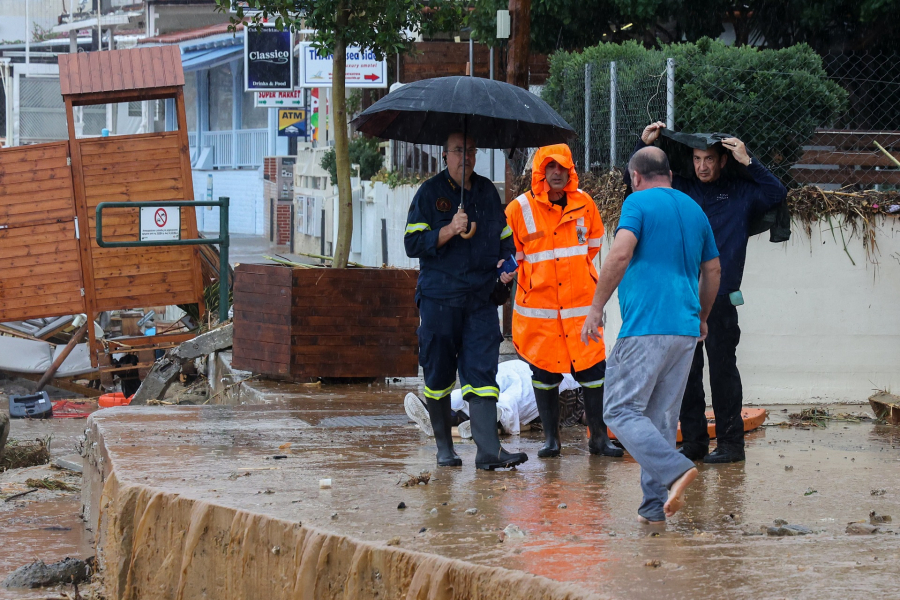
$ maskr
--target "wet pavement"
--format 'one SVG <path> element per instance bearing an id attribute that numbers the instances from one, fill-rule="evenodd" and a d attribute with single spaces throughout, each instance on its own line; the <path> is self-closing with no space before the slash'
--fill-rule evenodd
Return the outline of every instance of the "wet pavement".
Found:
<path id="1" fill-rule="evenodd" d="M 536 432 L 503 439 L 507 449 L 527 451 L 531 459 L 515 471 L 475 472 L 473 444 L 457 443 L 464 468 L 435 468 L 433 443 L 407 421 L 401 404 L 407 385 L 310 386 L 293 395 L 280 383 L 271 386 L 284 392 L 268 405 L 115 408 L 93 415 L 119 481 L 139 483 L 187 497 L 294 521 L 363 540 L 396 544 L 404 548 L 540 575 L 620 598 L 896 598 L 896 573 L 900 560 L 900 522 L 883 524 L 875 535 L 851 535 L 845 532 L 849 522 L 867 522 L 870 510 L 900 520 L 900 429 L 866 422 L 828 422 L 826 428 L 780 428 L 788 413 L 771 406 L 769 425 L 747 435 L 747 463 L 700 467 L 700 478 L 688 493 L 688 506 L 659 533 L 634 523 L 640 495 L 638 465 L 632 460 L 589 456 L 581 427 L 566 430 L 561 458 L 537 460 L 541 437 Z M 776 519 L 811 530 L 807 535 L 788 537 L 759 536 L 761 527 L 772 526 Z M 399 483 L 425 470 L 433 473 L 429 484 L 404 487 Z M 511 524 L 526 532 L 523 537 L 502 533 Z M 861 407 L 829 407 L 837 412 L 866 410 Z M 331 489 L 320 489 L 321 479 L 332 479 Z"/>

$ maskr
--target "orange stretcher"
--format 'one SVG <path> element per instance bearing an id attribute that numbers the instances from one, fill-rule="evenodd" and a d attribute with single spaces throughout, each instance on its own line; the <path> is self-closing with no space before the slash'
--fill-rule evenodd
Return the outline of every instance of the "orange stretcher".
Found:
<path id="1" fill-rule="evenodd" d="M 759 408 L 746 408 L 742 410 L 742 418 L 745 432 L 754 430 L 763 424 L 767 417 L 767 410 Z M 705 412 L 708 424 L 708 434 L 713 440 L 716 436 L 714 412 L 711 410 Z M 677 433 L 677 443 L 682 441 L 680 422 Z M 614 434 L 608 430 L 608 433 L 611 439 L 616 439 Z"/>

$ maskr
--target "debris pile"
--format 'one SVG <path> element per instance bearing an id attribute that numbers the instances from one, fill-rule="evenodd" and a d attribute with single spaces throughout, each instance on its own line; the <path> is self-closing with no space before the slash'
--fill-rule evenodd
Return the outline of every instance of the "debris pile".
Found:
<path id="1" fill-rule="evenodd" d="M 0 472 L 8 470 L 47 464 L 50 459 L 50 453 L 49 451 L 50 437 L 43 439 L 38 439 L 31 441 L 23 441 L 12 439 L 8 439 L 0 464 Z"/>

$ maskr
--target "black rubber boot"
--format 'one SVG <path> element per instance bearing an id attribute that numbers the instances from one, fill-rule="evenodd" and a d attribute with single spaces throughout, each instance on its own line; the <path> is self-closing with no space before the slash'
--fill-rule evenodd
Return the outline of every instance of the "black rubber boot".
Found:
<path id="1" fill-rule="evenodd" d="M 537 407 L 545 436 L 545 444 L 538 452 L 538 458 L 554 457 L 559 456 L 561 447 L 559 426 L 560 412 L 558 387 L 547 390 L 535 387 L 534 390 Z"/>
<path id="2" fill-rule="evenodd" d="M 501 446 L 498 433 L 496 400 L 485 399 L 473 394 L 468 394 L 466 398 L 469 404 L 472 436 L 476 444 L 477 450 L 475 463 L 476 469 L 493 470 L 497 468 L 509 468 L 528 461 L 526 453 L 510 453 L 504 450 Z"/>
<path id="3" fill-rule="evenodd" d="M 454 451 L 451 432 L 451 408 L 450 397 L 448 396 L 441 400 L 427 399 L 427 407 L 431 422 L 437 447 L 437 466 L 462 466 L 462 460 Z"/>
<path id="4" fill-rule="evenodd" d="M 700 445 L 684 443 L 677 451 L 692 461 L 699 461 L 704 459 L 708 454 L 708 447 L 700 446 Z"/>
<path id="5" fill-rule="evenodd" d="M 590 437 L 588 447 L 591 454 L 615 457 L 620 457 L 624 456 L 624 451 L 611 443 L 607 432 L 607 428 L 603 416 L 603 386 L 595 388 L 582 387 L 585 410 L 585 416 L 590 433 Z"/>

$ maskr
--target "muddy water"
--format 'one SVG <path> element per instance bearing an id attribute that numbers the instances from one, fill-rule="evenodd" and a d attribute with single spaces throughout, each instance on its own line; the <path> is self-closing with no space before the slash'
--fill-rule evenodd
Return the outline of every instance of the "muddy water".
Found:
<path id="1" fill-rule="evenodd" d="M 78 494 L 57 495 L 56 499 L 35 501 L 37 497 L 54 496 L 45 492 L 38 492 L 7 503 L 0 501 L 0 583 L 12 571 L 21 566 L 40 559 L 49 564 L 67 557 L 85 558 L 94 554 L 89 536 L 80 517 L 81 503 Z M 11 421 L 10 438 L 26 440 L 51 438 L 50 451 L 52 459 L 76 452 L 86 424 L 86 419 L 57 418 L 44 420 L 15 419 Z M 54 595 L 47 590 L 10 590 L 0 586 L 0 600 L 19 598 L 45 598 Z M 97 407 L 93 402 L 84 409 L 89 412 Z M 8 479 L 13 471 L 4 475 Z"/>
<path id="2" fill-rule="evenodd" d="M 11 509 L 0 512 L 0 581 L 10 572 L 23 565 L 39 559 L 48 564 L 71 556 L 81 558 L 93 555 L 90 542 L 85 534 L 80 515 L 80 502 L 75 495 L 63 499 L 38 502 L 19 502 Z M 0 585 L 0 599 L 43 598 L 54 595 L 45 590 L 6 589 Z"/>
<path id="3" fill-rule="evenodd" d="M 580 430 L 566 430 L 563 457 L 538 461 L 539 438 L 533 434 L 504 440 L 507 448 L 527 451 L 532 459 L 515 471 L 475 472 L 473 444 L 457 444 L 464 468 L 434 468 L 434 446 L 411 425 L 332 427 L 334 416 L 402 415 L 402 392 L 378 394 L 350 388 L 336 393 L 314 392 L 270 406 L 147 408 L 107 410 L 95 415 L 120 478 L 229 506 L 303 522 L 365 540 L 385 541 L 398 536 L 403 547 L 573 582 L 620 598 L 813 598 L 896 597 L 896 571 L 900 561 L 900 523 L 886 525 L 882 534 L 855 537 L 844 533 L 848 522 L 865 521 L 870 510 L 900 518 L 900 429 L 864 423 L 831 423 L 827 428 L 805 430 L 767 427 L 748 435 L 747 463 L 701 467 L 701 477 L 688 496 L 689 506 L 659 534 L 633 522 L 640 497 L 638 465 L 632 460 L 589 457 Z M 778 518 L 813 530 L 811 535 L 786 538 L 749 535 Z M 408 488 L 397 485 L 406 475 L 432 470 L 432 483 Z M 499 532 L 512 523 L 526 532 L 525 537 L 500 539 Z M 332 489 L 319 489 L 321 478 L 332 478 Z M 777 406 L 770 411 L 775 422 L 784 418 Z"/>

